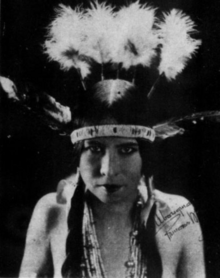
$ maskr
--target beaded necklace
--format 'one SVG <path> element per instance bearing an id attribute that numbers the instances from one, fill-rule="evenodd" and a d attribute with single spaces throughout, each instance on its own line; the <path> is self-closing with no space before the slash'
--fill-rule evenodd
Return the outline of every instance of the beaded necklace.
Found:
<path id="1" fill-rule="evenodd" d="M 97 238 L 94 220 L 92 210 L 88 203 L 85 201 L 83 220 L 82 235 L 83 233 L 83 256 L 81 266 L 81 278 L 108 278 L 104 267 L 99 246 Z M 146 257 L 142 254 L 140 246 L 140 241 L 138 236 L 141 229 L 139 219 L 141 204 L 142 206 L 141 202 L 137 202 L 137 205 L 135 209 L 134 224 L 131 232 L 129 238 L 129 254 L 128 259 L 125 263 L 125 278 L 147 278 L 147 272 Z"/>

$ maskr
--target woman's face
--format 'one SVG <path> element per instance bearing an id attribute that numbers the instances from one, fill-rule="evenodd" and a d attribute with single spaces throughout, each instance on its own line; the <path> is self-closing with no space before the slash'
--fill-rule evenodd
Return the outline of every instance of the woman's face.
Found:
<path id="1" fill-rule="evenodd" d="M 86 189 L 90 190 L 97 198 L 103 202 L 131 202 L 135 200 L 137 196 L 137 186 L 139 183 L 141 177 L 142 165 L 142 161 L 139 150 L 139 145 L 135 139 L 105 137 L 101 138 L 97 138 L 86 140 L 83 143 L 82 153 L 81 154 L 79 167 L 81 176 L 86 186 Z"/>

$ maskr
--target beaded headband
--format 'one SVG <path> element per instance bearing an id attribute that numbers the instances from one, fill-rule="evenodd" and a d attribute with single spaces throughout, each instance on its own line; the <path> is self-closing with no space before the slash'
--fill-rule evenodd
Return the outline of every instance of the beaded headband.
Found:
<path id="1" fill-rule="evenodd" d="M 134 138 L 138 138 L 147 140 L 153 142 L 155 138 L 155 131 L 152 129 L 148 127 L 133 125 L 102 125 L 98 126 L 84 127 L 76 130 L 71 133 L 71 142 L 74 144 L 79 141 L 87 139 L 95 138 L 100 137 L 115 137 Z"/>

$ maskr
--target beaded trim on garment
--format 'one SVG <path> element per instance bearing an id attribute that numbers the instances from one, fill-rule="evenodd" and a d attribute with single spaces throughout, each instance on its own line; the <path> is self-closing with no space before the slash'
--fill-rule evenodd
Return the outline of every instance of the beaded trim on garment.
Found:
<path id="1" fill-rule="evenodd" d="M 83 235 L 83 256 L 82 260 L 81 267 L 82 278 L 107 278 L 107 275 L 105 271 L 98 242 L 96 232 L 92 211 L 90 206 L 85 202 L 84 210 L 83 223 L 83 227 L 82 231 Z M 128 259 L 125 263 L 125 278 L 147 278 L 147 268 L 146 259 L 141 252 L 140 243 L 138 239 L 138 234 L 140 230 L 140 220 L 139 222 L 140 208 L 141 205 L 138 201 L 136 209 L 133 228 L 130 234 L 129 245 L 129 250 L 130 250 Z"/>

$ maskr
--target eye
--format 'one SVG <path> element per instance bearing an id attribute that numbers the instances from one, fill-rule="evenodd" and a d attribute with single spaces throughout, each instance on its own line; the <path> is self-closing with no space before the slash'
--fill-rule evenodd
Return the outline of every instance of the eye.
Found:
<path id="1" fill-rule="evenodd" d="M 104 145 L 99 143 L 99 142 L 88 140 L 84 141 L 84 143 L 83 150 L 88 152 L 90 154 L 94 154 L 92 155 L 96 154 L 95 155 L 103 153 L 105 149 L 105 146 Z"/>
<path id="2" fill-rule="evenodd" d="M 122 154 L 126 154 L 124 155 L 128 154 L 132 154 L 137 151 L 137 148 L 133 147 L 121 147 L 120 150 L 121 155 Z"/>
<path id="3" fill-rule="evenodd" d="M 97 145 L 90 145 L 92 146 L 88 146 L 86 149 L 90 151 L 91 153 L 96 154 L 102 153 L 102 151 L 103 151 L 101 147 Z"/>

